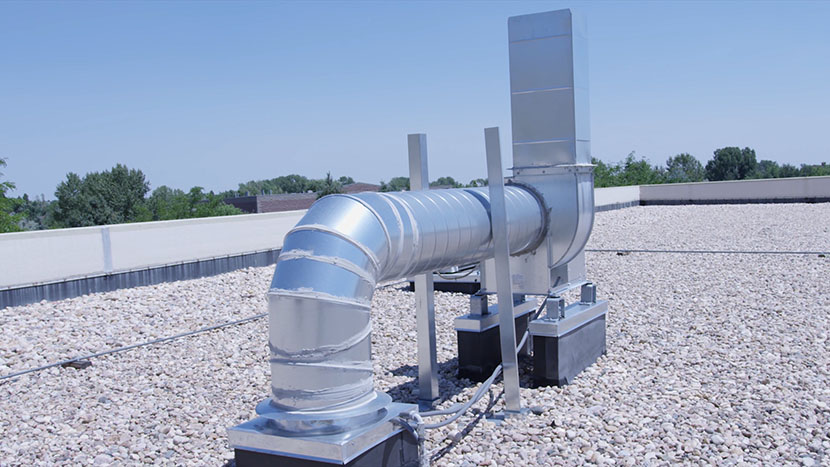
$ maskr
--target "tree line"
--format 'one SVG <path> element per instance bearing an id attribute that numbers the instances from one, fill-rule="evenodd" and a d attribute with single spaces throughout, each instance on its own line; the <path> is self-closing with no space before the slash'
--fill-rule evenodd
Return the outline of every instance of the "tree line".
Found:
<path id="1" fill-rule="evenodd" d="M 47 200 L 43 197 L 30 198 L 27 193 L 21 197 L 8 199 L 10 208 L 6 212 L 13 217 L 15 225 L 4 231 L 34 230 L 88 226 L 239 214 L 243 211 L 223 202 L 223 197 L 196 185 L 187 192 L 161 185 L 150 193 L 150 184 L 141 170 L 131 169 L 120 163 L 109 170 L 89 173 L 82 177 L 74 173 L 67 174 L 65 179 L 58 184 L 55 191 L 55 200 Z"/>
<path id="2" fill-rule="evenodd" d="M 242 214 L 241 210 L 223 201 L 227 198 L 256 194 L 316 192 L 318 198 L 330 194 L 342 192 L 342 185 L 355 182 L 351 177 L 333 178 L 330 173 L 323 179 L 311 179 L 294 174 L 267 180 L 251 181 L 239 184 L 238 189 L 215 193 L 196 185 L 187 192 L 163 185 L 156 188 L 150 192 L 150 184 L 142 171 L 119 164 L 109 170 L 89 173 L 82 177 L 71 172 L 56 187 L 54 200 L 48 200 L 43 196 L 32 198 L 27 194 L 15 198 L 5 195 L 15 189 L 14 183 L 7 181 L 0 182 L 0 232 L 48 229 L 219 216 Z M 0 167 L 6 167 L 6 159 L 0 159 Z"/>
<path id="3" fill-rule="evenodd" d="M 329 172 L 326 178 L 322 179 L 310 179 L 301 175 L 293 174 L 287 175 L 265 180 L 254 180 L 239 184 L 238 190 L 232 190 L 221 193 L 224 197 L 232 197 L 256 195 L 292 193 L 301 193 L 312 192 L 317 193 L 335 190 L 342 189 L 342 186 L 355 183 L 351 176 L 342 176 L 334 180 Z"/>
<path id="4" fill-rule="evenodd" d="M 150 184 L 142 171 L 118 164 L 110 170 L 89 173 L 82 177 L 72 172 L 56 187 L 55 200 L 47 200 L 42 196 L 38 198 L 7 196 L 15 187 L 14 183 L 3 179 L 4 174 L 0 171 L 0 232 L 87 226 L 242 214 L 241 210 L 223 202 L 227 198 L 250 195 L 315 192 L 318 197 L 342 192 L 344 186 L 355 182 L 350 176 L 335 178 L 329 173 L 322 179 L 312 179 L 296 174 L 239 183 L 238 189 L 215 193 L 196 185 L 187 192 L 162 185 L 150 192 Z M 798 167 L 769 160 L 758 161 L 752 148 L 725 147 L 715 150 L 713 158 L 704 165 L 692 155 L 684 153 L 669 157 L 664 166 L 653 164 L 632 152 L 622 162 L 610 164 L 594 158 L 595 187 L 652 184 L 830 175 L 830 166 L 825 163 L 818 165 L 802 164 Z M 441 177 L 429 184 L 434 187 L 453 188 L 487 186 L 487 179 L 475 179 L 464 185 L 451 177 Z M 380 192 L 410 190 L 409 177 L 395 177 L 386 182 L 380 181 Z M 6 167 L 6 160 L 0 157 L 0 168 Z"/>
<path id="5" fill-rule="evenodd" d="M 477 179 L 471 180 L 467 185 L 456 181 L 453 177 L 445 176 L 447 177 L 440 177 L 436 180 L 430 183 L 430 187 L 441 188 L 453 188 L 476 187 L 480 187 L 487 186 L 487 179 Z M 387 183 L 381 180 L 379 191 L 383 192 L 406 191 L 410 191 L 410 182 L 409 177 L 394 177 Z"/>
<path id="6" fill-rule="evenodd" d="M 665 166 L 653 165 L 645 158 L 638 158 L 633 151 L 621 163 L 609 164 L 595 158 L 591 161 L 595 164 L 595 187 L 601 187 L 652 184 L 778 178 L 814 176 L 830 175 L 830 167 L 825 163 L 817 165 L 803 164 L 799 167 L 789 164 L 782 164 L 769 160 L 757 161 L 755 150 L 750 148 L 727 147 L 714 150 L 713 158 L 704 165 L 693 156 L 687 153 L 678 154 L 667 159 Z"/>

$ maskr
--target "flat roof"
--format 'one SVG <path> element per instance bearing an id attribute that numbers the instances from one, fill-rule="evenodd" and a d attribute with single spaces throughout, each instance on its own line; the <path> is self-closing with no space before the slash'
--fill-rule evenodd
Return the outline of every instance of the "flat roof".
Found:
<path id="1" fill-rule="evenodd" d="M 522 403 L 538 412 L 497 426 L 480 419 L 488 404 L 486 396 L 454 424 L 428 432 L 427 447 L 436 465 L 578 463 L 607 460 L 623 464 L 692 462 L 769 463 L 825 461 L 830 451 L 827 429 L 830 424 L 830 343 L 830 259 L 814 252 L 830 250 L 830 203 L 639 207 L 598 213 L 590 243 L 586 255 L 589 278 L 597 284 L 599 297 L 610 301 L 607 325 L 607 353 L 564 388 L 531 388 L 529 362 L 522 363 Z M 255 404 L 268 396 L 269 378 L 266 319 L 258 320 L 98 358 L 85 370 L 57 367 L 0 382 L 0 459 L 11 464 L 76 464 L 85 460 L 218 465 L 233 457 L 225 429 L 253 417 Z M 0 376 L 72 357 L 159 338 L 266 313 L 265 295 L 274 267 L 246 269 L 212 277 L 109 292 L 6 309 L 0 316 Z M 375 385 L 398 401 L 413 402 L 417 399 L 417 353 L 413 294 L 393 286 L 376 292 L 372 312 Z M 467 296 L 437 292 L 435 301 L 442 407 L 468 399 L 479 385 L 457 378 L 457 346 L 451 319 L 467 312 Z M 767 253 L 709 253 L 722 250 L 771 252 Z M 500 382 L 492 387 L 494 398 L 502 392 Z M 504 400 L 498 398 L 490 408 L 499 411 Z M 648 253 L 627 250 L 663 250 Z"/>

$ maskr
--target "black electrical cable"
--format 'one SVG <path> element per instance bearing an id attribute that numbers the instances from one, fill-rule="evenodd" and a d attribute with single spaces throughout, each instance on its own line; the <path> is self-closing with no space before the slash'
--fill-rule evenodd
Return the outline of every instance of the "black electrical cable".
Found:
<path id="1" fill-rule="evenodd" d="M 133 349 L 165 342 L 234 325 L 242 324 L 251 321 L 265 317 L 268 313 L 264 313 L 233 321 L 215 325 L 171 336 L 160 338 L 145 342 L 130 345 L 64 360 L 39 367 L 33 368 L 2 376 L 0 376 L 0 380 L 12 379 L 23 375 L 44 370 L 78 361 L 85 360 L 122 352 Z"/>
<path id="2" fill-rule="evenodd" d="M 457 404 L 449 408 L 445 409 L 429 411 L 418 413 L 422 417 L 428 417 L 453 414 L 452 416 L 440 422 L 432 424 L 423 424 L 424 429 L 433 429 L 448 425 L 459 418 L 474 404 L 479 400 L 490 387 L 498 376 L 500 375 L 503 368 L 500 363 L 495 369 L 489 378 L 485 380 L 470 400 L 462 404 Z M 529 335 L 529 330 L 526 329 L 516 349 L 517 352 L 523 347 Z M 533 319 L 537 319 L 545 307 L 546 302 L 543 300 L 539 307 L 533 314 Z"/>
<path id="3" fill-rule="evenodd" d="M 6 375 L 0 376 L 0 381 L 11 379 L 27 374 L 45 370 L 51 368 L 69 364 L 75 362 L 122 352 L 142 347 L 170 341 L 185 337 L 226 327 L 241 324 L 265 317 L 267 313 L 260 314 L 238 320 L 219 324 L 171 336 L 160 338 L 145 342 L 130 345 L 86 355 L 84 355 L 21 371 Z M 381 286 L 380 288 L 393 287 L 407 281 L 399 281 Z"/>
<path id="4" fill-rule="evenodd" d="M 667 253 L 690 254 L 754 254 L 777 255 L 830 255 L 830 251 L 775 251 L 753 250 L 680 250 L 658 249 L 586 249 L 583 251 L 590 252 L 613 253 Z"/>
<path id="5" fill-rule="evenodd" d="M 464 278 L 470 275 L 478 269 L 473 268 L 468 270 L 463 274 L 459 274 L 458 272 L 454 273 L 449 273 L 449 274 L 438 272 L 439 277 L 446 280 L 456 280 Z"/>
<path id="6" fill-rule="evenodd" d="M 448 280 L 457 280 L 468 276 L 479 269 L 479 263 L 475 263 L 460 267 L 459 269 L 453 272 L 447 271 L 435 271 L 441 278 Z"/>

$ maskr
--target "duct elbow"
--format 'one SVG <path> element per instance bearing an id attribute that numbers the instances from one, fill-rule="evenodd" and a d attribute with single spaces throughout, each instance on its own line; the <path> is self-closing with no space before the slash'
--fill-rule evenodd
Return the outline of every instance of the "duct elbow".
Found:
<path id="1" fill-rule="evenodd" d="M 300 223 L 286 236 L 268 296 L 269 304 L 269 343 L 272 378 L 271 403 L 278 408 L 285 410 L 329 409 L 358 401 L 374 390 L 370 355 L 370 304 L 383 256 L 383 243 L 372 240 L 383 233 L 383 228 L 368 209 L 346 197 L 327 197 L 314 205 Z M 368 244 L 380 249 L 374 252 Z"/>
<path id="2" fill-rule="evenodd" d="M 486 190 L 455 189 L 404 193 L 365 193 L 357 195 L 331 195 L 317 201 L 285 239 L 269 293 L 269 338 L 272 379 L 271 405 L 281 410 L 325 410 L 354 405 L 374 395 L 370 346 L 371 323 L 369 313 L 374 289 L 379 281 L 399 278 L 459 264 L 479 261 L 493 256 L 493 249 L 489 215 L 489 196 Z M 505 194 L 511 228 L 509 241 L 512 252 L 521 251 L 536 242 L 543 228 L 543 210 L 533 193 L 520 187 L 507 187 Z"/>

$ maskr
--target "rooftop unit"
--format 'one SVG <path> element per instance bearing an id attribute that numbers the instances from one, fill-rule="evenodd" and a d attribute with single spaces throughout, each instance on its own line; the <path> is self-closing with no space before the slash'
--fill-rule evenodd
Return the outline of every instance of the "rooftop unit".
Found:
<path id="1" fill-rule="evenodd" d="M 507 416 L 521 416 L 517 351 L 534 351 L 534 376 L 541 384 L 564 384 L 605 351 L 605 302 L 596 300 L 596 288 L 586 280 L 583 251 L 593 226 L 594 206 L 588 111 L 587 53 L 584 25 L 569 9 L 509 18 L 511 97 L 513 132 L 513 176 L 504 182 L 498 128 L 484 129 L 489 188 L 428 190 L 426 135 L 409 135 L 408 143 L 412 192 L 330 195 L 316 202 L 286 237 L 268 295 L 271 397 L 257 405 L 258 417 L 229 430 L 239 466 L 290 460 L 301 465 L 335 464 L 372 465 L 380 454 L 393 452 L 398 466 L 417 459 L 416 438 L 403 427 L 430 428 L 419 419 L 443 414 L 392 401 L 387 394 L 374 390 L 371 356 L 371 299 L 378 282 L 416 276 L 420 396 L 422 408 L 438 397 L 431 273 L 442 268 L 481 262 L 487 278 L 484 289 L 472 298 L 470 314 L 456 320 L 459 342 L 459 365 L 489 384 L 503 373 Z M 581 301 L 567 306 L 561 293 L 581 286 Z M 498 304 L 487 303 L 490 295 L 498 296 Z M 531 297 L 545 297 L 540 308 Z"/>

